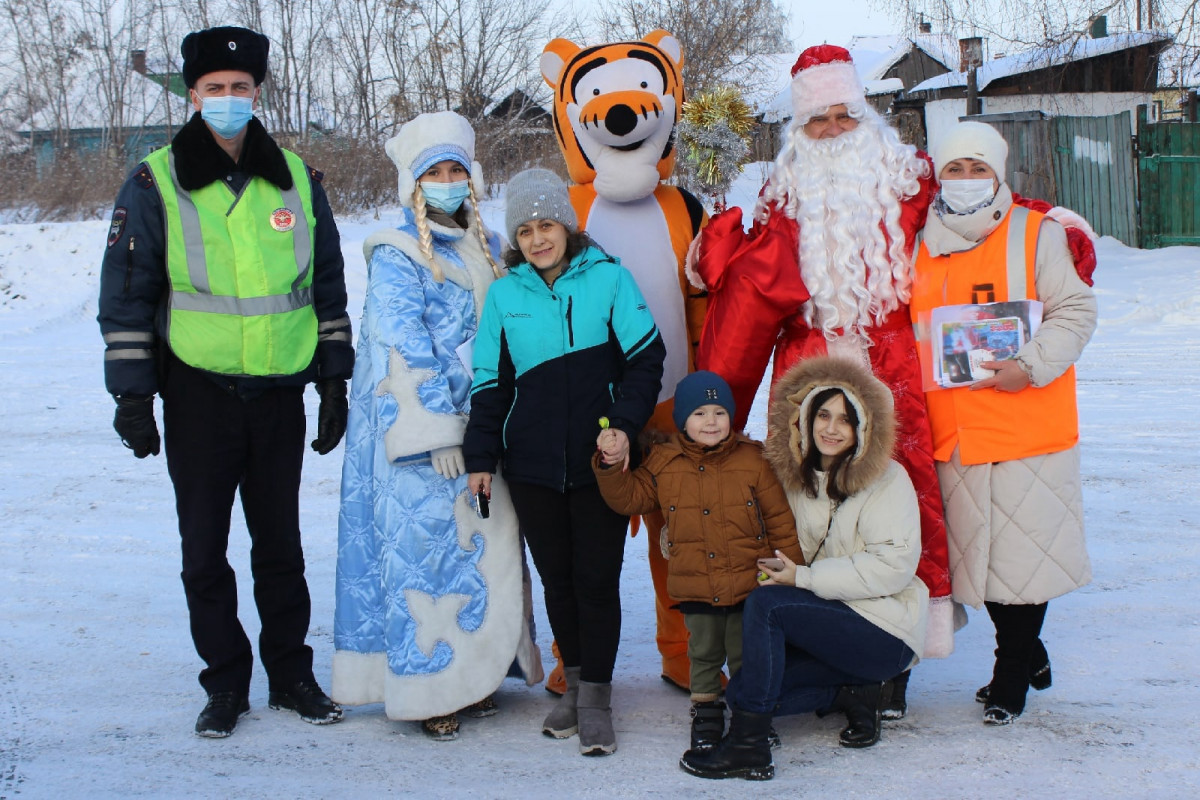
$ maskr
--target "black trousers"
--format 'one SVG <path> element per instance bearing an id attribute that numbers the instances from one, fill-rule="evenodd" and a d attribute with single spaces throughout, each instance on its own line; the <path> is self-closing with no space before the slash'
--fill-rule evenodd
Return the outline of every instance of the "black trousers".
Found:
<path id="1" fill-rule="evenodd" d="M 272 687 L 312 678 L 312 650 L 305 643 L 310 617 L 310 599 L 305 577 L 299 522 L 299 490 L 305 432 L 303 387 L 271 388 L 247 400 L 223 389 L 206 375 L 177 362 L 168 369 L 163 394 L 164 431 L 168 468 L 175 490 L 182 549 L 182 579 L 186 595 L 194 644 L 205 665 L 198 679 L 207 692 L 249 692 L 253 657 L 250 643 L 239 620 L 235 574 L 226 557 L 235 492 L 240 492 L 243 511 L 251 540 L 250 565 L 261 626 L 258 651 Z"/>
<path id="2" fill-rule="evenodd" d="M 1029 683 L 1030 665 L 1035 656 L 1045 657 L 1045 650 L 1040 640 L 1040 634 L 1047 609 L 1047 603 L 1032 605 L 1007 605 L 986 601 L 985 606 L 994 624 L 996 631 L 995 665 L 989 692 L 989 702 L 999 705 L 1012 712 L 1019 713 L 1024 710 Z"/>
<path id="3" fill-rule="evenodd" d="M 608 507 L 595 484 L 559 492 L 542 486 L 512 482 L 509 487 L 518 519 L 543 586 L 547 615 L 565 666 L 581 668 L 580 679 L 592 683 L 611 683 L 621 631 L 620 578 L 628 519 Z"/>

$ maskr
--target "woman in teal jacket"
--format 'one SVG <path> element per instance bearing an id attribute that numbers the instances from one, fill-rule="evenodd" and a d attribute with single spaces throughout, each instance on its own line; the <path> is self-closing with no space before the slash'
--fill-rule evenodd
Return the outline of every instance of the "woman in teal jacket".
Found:
<path id="1" fill-rule="evenodd" d="M 501 463 L 519 521 L 544 586 L 547 613 L 565 665 L 568 689 L 542 725 L 545 734 L 564 739 L 578 731 L 583 755 L 605 755 L 617 749 L 610 711 L 611 681 L 620 634 L 619 580 L 628 518 L 607 508 L 589 465 L 600 424 L 615 430 L 621 456 L 628 459 L 629 447 L 654 410 L 660 386 L 665 349 L 650 312 L 631 274 L 579 232 L 564 182 L 548 170 L 533 169 L 513 177 L 507 188 L 506 228 L 514 248 L 505 253 L 511 272 L 490 286 L 473 351 L 472 409 L 463 446 L 471 490 L 488 496 L 492 475 Z"/>

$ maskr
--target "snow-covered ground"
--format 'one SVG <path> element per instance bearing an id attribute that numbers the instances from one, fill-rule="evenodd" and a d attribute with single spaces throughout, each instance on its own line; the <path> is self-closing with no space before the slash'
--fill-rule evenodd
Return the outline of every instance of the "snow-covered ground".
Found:
<path id="1" fill-rule="evenodd" d="M 1097 276 L 1102 321 L 1079 366 L 1086 510 L 1095 579 L 1089 587 L 1051 603 L 1045 634 L 1054 667 L 1054 687 L 1031 695 L 1026 714 L 1010 728 L 984 728 L 972 693 L 990 677 L 992 630 L 985 614 L 973 613 L 950 658 L 922 663 L 913 675 L 907 720 L 887 727 L 879 746 L 858 752 L 837 747 L 838 718 L 782 717 L 776 779 L 766 786 L 696 780 L 675 765 L 687 742 L 688 699 L 659 680 L 644 537 L 629 543 L 623 586 L 625 617 L 613 702 L 620 749 L 612 758 L 582 759 L 574 742 L 545 739 L 538 728 L 553 699 L 542 688 L 506 681 L 496 718 L 465 721 L 458 742 L 432 743 L 411 723 L 388 722 L 379 707 L 351 708 L 344 723 L 320 729 L 266 708 L 266 676 L 256 671 L 250 713 L 227 741 L 199 740 L 191 730 L 203 700 L 186 620 L 172 493 L 163 457 L 136 461 L 111 429 L 112 403 L 102 382 L 102 345 L 95 319 L 98 268 L 107 222 L 0 226 L 0 447 L 0 797 L 72 797 L 724 797 L 764 791 L 774 796 L 859 797 L 1188 797 L 1200 790 L 1200 501 L 1200 249 L 1133 250 L 1103 239 Z M 341 449 L 324 458 L 307 451 L 302 503 L 318 680 L 329 684 L 336 528 Z M 356 322 L 365 281 L 360 242 L 382 219 L 343 220 L 342 234 Z M 245 529 L 236 517 L 230 559 L 239 573 L 245 626 L 256 637 Z M 744 203 L 758 186 L 753 175 L 730 198 Z M 550 632 L 539 603 L 539 639 L 548 658 Z M 763 433 L 761 402 L 752 416 L 751 433 Z M 487 216 L 499 223 L 499 206 L 492 203 Z"/>

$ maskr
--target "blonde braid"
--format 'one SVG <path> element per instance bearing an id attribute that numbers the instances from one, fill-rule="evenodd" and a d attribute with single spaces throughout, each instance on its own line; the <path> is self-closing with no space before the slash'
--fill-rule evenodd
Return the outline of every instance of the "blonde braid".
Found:
<path id="1" fill-rule="evenodd" d="M 414 188 L 413 203 L 415 222 L 418 232 L 418 242 L 421 252 L 427 260 L 434 280 L 439 284 L 444 282 L 444 274 L 442 269 L 435 259 L 433 248 L 433 237 L 427 220 L 426 203 L 419 180 Z"/>
<path id="2" fill-rule="evenodd" d="M 496 278 L 502 277 L 502 272 L 493 257 L 487 238 L 487 232 L 481 215 L 479 211 L 479 206 L 473 182 L 468 180 L 469 197 L 471 202 L 471 210 L 475 218 L 477 234 L 484 254 Z"/>

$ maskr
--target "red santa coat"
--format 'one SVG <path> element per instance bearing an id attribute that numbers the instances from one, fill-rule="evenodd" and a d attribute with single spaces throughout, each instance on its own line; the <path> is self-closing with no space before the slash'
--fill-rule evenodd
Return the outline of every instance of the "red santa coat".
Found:
<path id="1" fill-rule="evenodd" d="M 741 209 L 733 208 L 712 219 L 702 239 L 695 269 L 709 290 L 709 308 L 697 353 L 697 367 L 721 374 L 731 386 L 737 406 L 735 426 L 743 429 L 756 392 L 774 348 L 773 384 L 801 359 L 827 354 L 824 332 L 807 326 L 800 308 L 809 298 L 799 260 L 799 231 L 797 222 L 774 205 L 766 221 L 757 221 L 749 233 L 742 232 Z M 893 391 L 898 425 L 895 457 L 908 472 L 919 497 L 922 533 L 922 555 L 917 572 L 934 598 L 950 595 L 947 541 L 915 341 L 907 305 L 901 305 L 879 324 L 864 328 L 873 345 L 867 351 L 873 373 Z M 902 201 L 900 224 L 909 256 L 937 188 L 932 176 L 921 179 L 919 193 Z"/>

